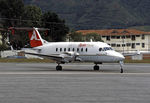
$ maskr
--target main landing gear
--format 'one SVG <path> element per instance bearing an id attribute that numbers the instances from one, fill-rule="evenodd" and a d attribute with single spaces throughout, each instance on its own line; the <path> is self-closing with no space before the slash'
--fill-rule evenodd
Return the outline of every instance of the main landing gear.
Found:
<path id="1" fill-rule="evenodd" d="M 99 66 L 97 64 L 92 68 L 96 71 L 98 71 L 99 70 Z"/>
<path id="2" fill-rule="evenodd" d="M 120 73 L 123 73 L 123 61 L 118 62 L 120 63 L 120 69 L 121 67 Z"/>
<path id="3" fill-rule="evenodd" d="M 58 71 L 62 71 L 62 67 L 59 63 L 56 67 L 57 72 Z"/>

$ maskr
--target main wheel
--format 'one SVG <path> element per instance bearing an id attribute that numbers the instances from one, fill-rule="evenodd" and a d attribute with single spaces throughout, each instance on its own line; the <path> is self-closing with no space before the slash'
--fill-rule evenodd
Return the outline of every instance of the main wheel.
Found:
<path id="1" fill-rule="evenodd" d="M 57 71 L 61 71 L 62 70 L 62 66 L 58 65 L 57 67 L 56 65 L 56 69 Z"/>
<path id="2" fill-rule="evenodd" d="M 98 71 L 99 70 L 99 66 L 95 65 L 94 68 L 95 71 Z"/>

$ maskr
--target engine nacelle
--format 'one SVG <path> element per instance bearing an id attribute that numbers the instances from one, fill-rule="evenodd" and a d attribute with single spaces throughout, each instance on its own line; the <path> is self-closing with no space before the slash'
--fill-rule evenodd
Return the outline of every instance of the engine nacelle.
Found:
<path id="1" fill-rule="evenodd" d="M 79 55 L 79 53 L 73 52 L 66 52 L 62 54 L 59 55 L 63 58 L 64 58 L 63 61 L 66 62 L 71 62 L 76 60 L 76 57 L 80 56 Z"/>

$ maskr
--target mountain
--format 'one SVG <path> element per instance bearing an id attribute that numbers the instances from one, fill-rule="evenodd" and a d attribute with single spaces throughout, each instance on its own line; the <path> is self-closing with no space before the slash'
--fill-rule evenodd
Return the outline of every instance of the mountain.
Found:
<path id="1" fill-rule="evenodd" d="M 39 6 L 43 11 L 47 11 L 49 10 L 58 14 L 61 18 L 65 19 L 69 27 L 79 30 L 80 29 L 97 29 L 116 28 L 126 28 L 134 26 L 139 26 L 150 25 L 150 0 L 24 0 L 25 4 L 31 4 Z"/>

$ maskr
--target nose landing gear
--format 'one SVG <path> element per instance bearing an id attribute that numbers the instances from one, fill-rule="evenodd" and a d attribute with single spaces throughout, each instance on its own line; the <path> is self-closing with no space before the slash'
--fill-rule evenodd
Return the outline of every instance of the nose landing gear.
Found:
<path id="1" fill-rule="evenodd" d="M 119 63 L 120 65 L 120 69 L 121 67 L 120 73 L 123 73 L 123 63 L 124 65 L 123 61 L 120 61 Z"/>

